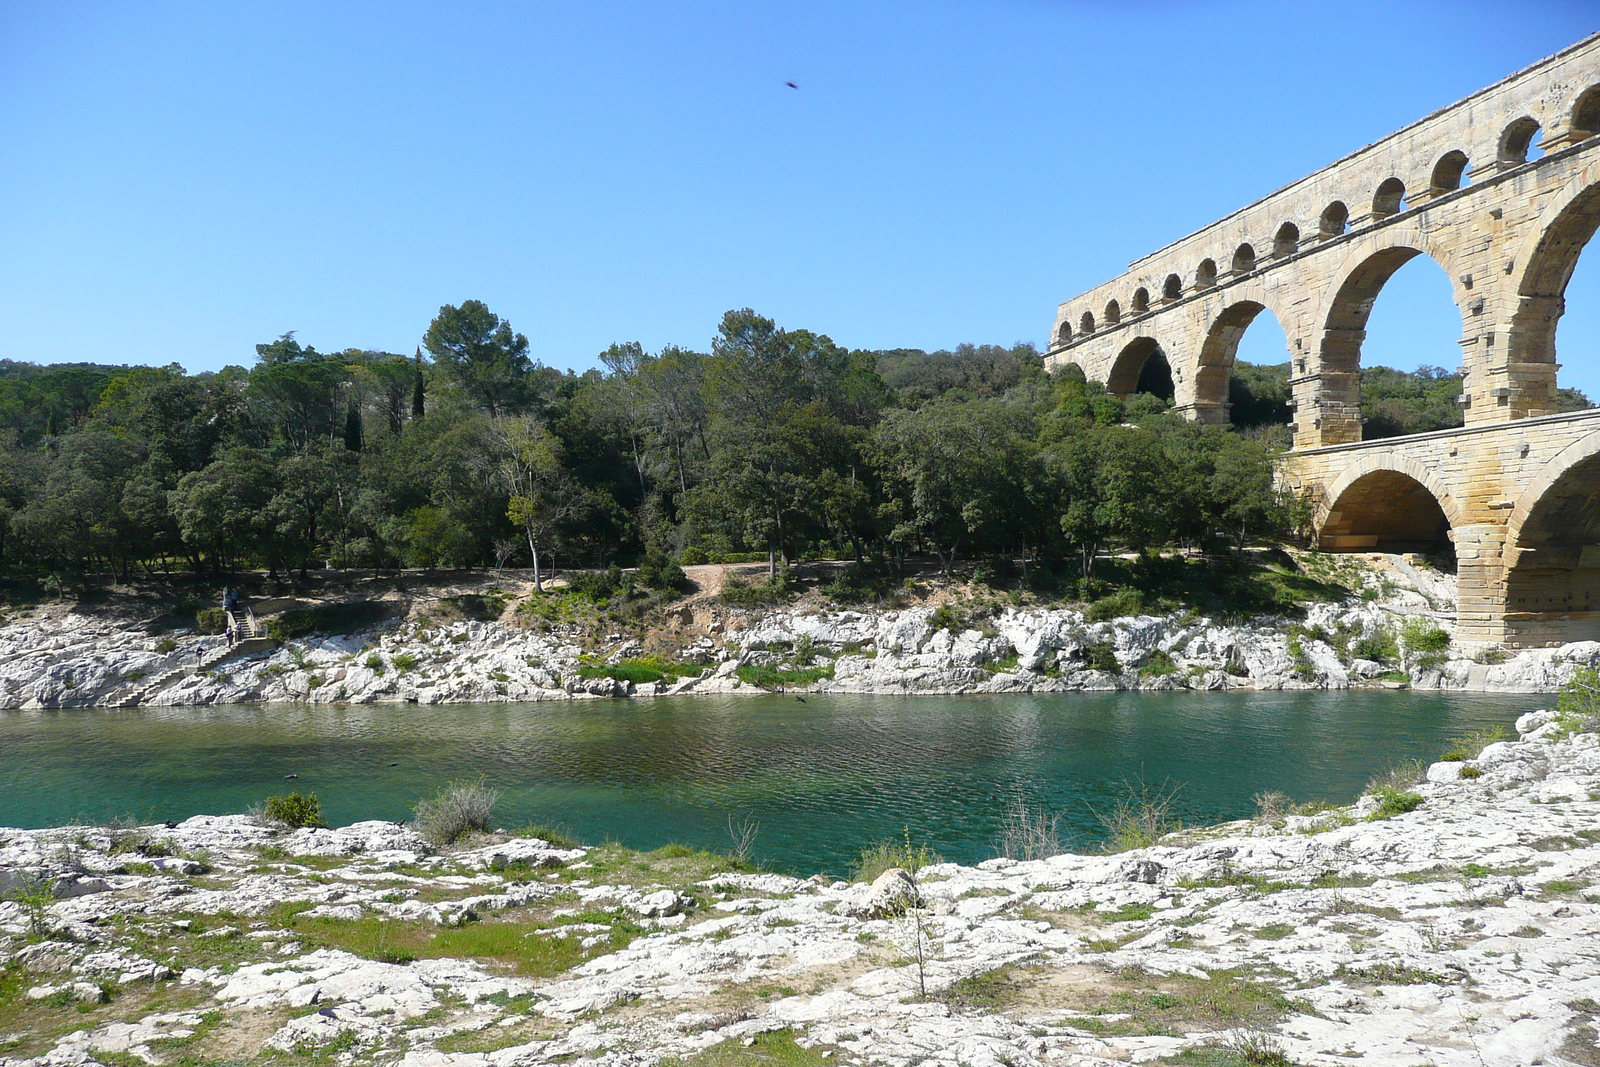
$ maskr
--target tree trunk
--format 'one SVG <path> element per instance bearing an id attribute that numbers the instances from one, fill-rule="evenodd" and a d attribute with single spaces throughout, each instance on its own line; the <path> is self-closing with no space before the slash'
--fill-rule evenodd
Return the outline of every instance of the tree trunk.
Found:
<path id="1" fill-rule="evenodd" d="M 774 547 L 769 544 L 768 557 L 769 555 L 769 573 L 768 580 L 769 584 L 775 583 L 776 577 L 776 551 Z"/>
<path id="2" fill-rule="evenodd" d="M 533 564 L 535 588 L 538 593 L 543 593 L 539 553 L 536 542 L 531 531 L 528 532 L 528 540 Z"/>

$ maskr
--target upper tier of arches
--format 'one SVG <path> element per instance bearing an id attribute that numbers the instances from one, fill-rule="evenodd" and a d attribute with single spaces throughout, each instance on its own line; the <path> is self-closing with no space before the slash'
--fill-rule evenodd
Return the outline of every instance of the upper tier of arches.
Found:
<path id="1" fill-rule="evenodd" d="M 1455 195 L 1477 182 L 1533 162 L 1546 151 L 1570 147 L 1600 134 L 1600 34 L 1397 133 L 1136 265 L 1136 272 L 1060 306 L 1050 346 L 1053 350 L 1080 342 L 1093 330 L 1073 327 L 1098 321 L 1102 326 L 1125 325 L 1222 284 L 1264 271 L 1359 229 L 1402 217 L 1437 198 Z M 1121 312 L 1115 321 L 1102 313 L 1113 302 Z M 1467 111 L 1473 122 L 1451 121 L 1453 113 Z M 1577 68 L 1569 72 L 1546 69 L 1563 63 Z"/>

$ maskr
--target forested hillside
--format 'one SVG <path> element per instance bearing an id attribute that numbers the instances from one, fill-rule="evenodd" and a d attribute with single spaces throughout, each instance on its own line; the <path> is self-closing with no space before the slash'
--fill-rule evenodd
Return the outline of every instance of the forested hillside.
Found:
<path id="1" fill-rule="evenodd" d="M 254 365 L 189 376 L 180 368 L 0 363 L 0 562 L 11 574 L 168 571 L 220 576 L 246 565 L 286 573 L 307 568 L 583 564 L 675 559 L 690 563 L 750 553 L 782 559 L 822 554 L 887 562 L 929 552 L 945 566 L 980 557 L 1030 558 L 1042 575 L 1089 577 L 1103 549 L 1151 551 L 1174 545 L 1228 546 L 1292 533 L 1295 507 L 1272 491 L 1271 459 L 1281 433 L 1189 425 L 1151 395 L 1122 401 L 1078 377 L 1046 374 L 1034 347 L 963 346 L 952 352 L 845 350 L 820 333 L 784 329 L 747 309 L 726 314 L 708 353 L 617 344 L 601 356 L 606 369 L 565 374 L 533 360 L 527 340 L 478 301 L 443 308 L 413 355 L 351 350 L 323 354 L 288 335 L 257 347 Z M 1450 376 L 1382 371 L 1372 374 L 1372 420 L 1401 433 L 1459 421 Z M 1286 368 L 1240 366 L 1233 402 L 1242 427 L 1287 421 Z"/>

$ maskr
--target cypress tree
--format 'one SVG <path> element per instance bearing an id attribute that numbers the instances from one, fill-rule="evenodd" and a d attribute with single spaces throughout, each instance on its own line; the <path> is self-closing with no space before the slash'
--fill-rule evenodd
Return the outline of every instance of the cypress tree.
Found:
<path id="1" fill-rule="evenodd" d="M 353 401 L 348 404 L 344 432 L 344 441 L 346 449 L 353 452 L 361 452 L 364 444 L 364 430 L 361 414 L 357 405 Z"/>
<path id="2" fill-rule="evenodd" d="M 420 347 L 417 347 L 415 357 L 415 376 L 412 401 L 412 419 L 420 419 L 424 417 L 425 411 L 425 385 Z"/>

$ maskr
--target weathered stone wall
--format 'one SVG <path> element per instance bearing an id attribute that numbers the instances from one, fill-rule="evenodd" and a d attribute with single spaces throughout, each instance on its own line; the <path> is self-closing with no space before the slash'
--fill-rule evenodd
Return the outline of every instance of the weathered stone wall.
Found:
<path id="1" fill-rule="evenodd" d="M 1413 486 L 1432 497 L 1446 522 L 1458 563 L 1459 633 L 1463 639 L 1531 646 L 1600 638 L 1600 547 L 1581 544 L 1590 534 L 1589 521 L 1566 518 L 1562 501 L 1588 501 L 1600 487 L 1595 468 L 1600 466 L 1600 409 L 1381 440 L 1296 451 L 1284 457 L 1284 484 L 1308 496 L 1316 505 L 1315 524 L 1322 548 L 1333 551 L 1410 550 L 1426 539 Z"/>
<path id="2" fill-rule="evenodd" d="M 1448 275 L 1462 320 L 1465 420 L 1475 426 L 1549 414 L 1556 382 L 1554 335 L 1566 284 L 1579 253 L 1600 222 L 1600 47 L 1599 34 L 1413 124 L 1132 264 L 1128 273 L 1058 306 L 1046 366 L 1073 363 L 1117 393 L 1132 393 L 1145 360 L 1159 347 L 1171 364 L 1178 407 L 1199 421 L 1226 422 L 1228 381 L 1238 341 L 1255 316 L 1268 309 L 1286 332 L 1296 412 L 1295 443 L 1300 450 L 1361 440 L 1358 391 L 1360 349 L 1371 304 L 1388 278 L 1415 255 L 1430 255 Z"/>

